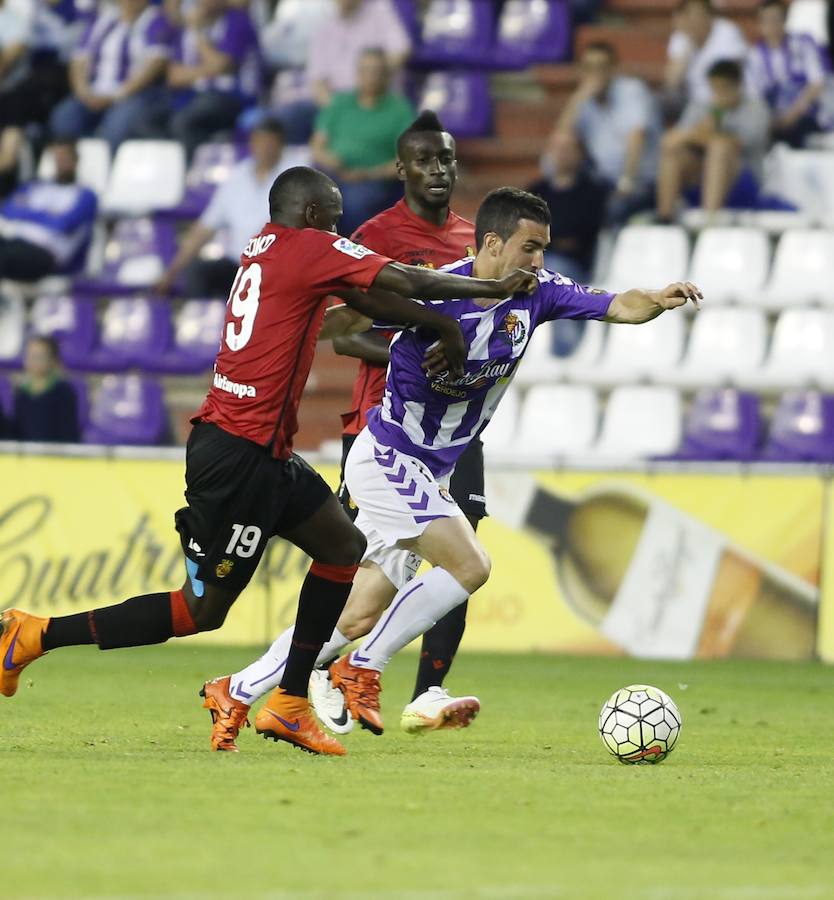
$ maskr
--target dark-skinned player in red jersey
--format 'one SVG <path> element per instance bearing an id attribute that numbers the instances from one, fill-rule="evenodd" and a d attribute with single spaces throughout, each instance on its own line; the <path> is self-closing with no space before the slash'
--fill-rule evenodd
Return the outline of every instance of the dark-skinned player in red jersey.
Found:
<path id="1" fill-rule="evenodd" d="M 475 224 L 455 214 L 449 207 L 457 176 L 455 139 L 446 131 L 435 113 L 424 110 L 397 141 L 397 170 L 404 187 L 405 198 L 359 227 L 352 237 L 359 243 L 403 263 L 438 268 L 475 253 Z M 463 636 L 468 602 L 463 602 L 435 624 L 423 637 L 414 692 L 402 724 L 412 733 L 442 728 L 468 726 L 481 708 L 476 697 L 450 697 L 442 688 Z M 368 332 L 333 340 L 337 353 L 360 358 L 359 372 L 354 385 L 351 411 L 343 415 L 342 484 L 338 496 L 353 520 L 357 511 L 343 484 L 344 462 L 357 435 L 365 426 L 368 411 L 382 402 L 389 354 L 390 333 Z M 478 438 L 469 446 L 456 465 L 449 491 L 476 531 L 480 520 L 487 515 L 484 494 L 484 466 L 482 442 Z M 350 728 L 354 722 L 341 707 L 342 695 L 329 686 L 326 667 L 315 670 L 311 694 L 317 714 L 337 733 Z M 354 623 L 342 622 L 349 632 Z"/>
<path id="2" fill-rule="evenodd" d="M 400 264 L 334 234 L 343 206 L 338 188 L 324 173 L 298 166 L 279 175 L 269 193 L 270 220 L 244 251 L 228 303 L 212 387 L 195 418 L 186 453 L 186 505 L 174 517 L 186 559 L 187 576 L 180 589 L 132 597 L 119 604 L 62 617 L 42 618 L 11 608 L 0 617 L 0 694 L 14 696 L 22 670 L 46 652 L 69 645 L 94 644 L 103 650 L 160 643 L 170 638 L 220 628 L 231 605 L 250 581 L 270 537 L 278 534 L 307 553 L 313 560 L 300 592 L 295 635 L 280 685 L 255 719 L 257 732 L 319 754 L 344 755 L 343 746 L 320 730 L 306 698 L 314 661 L 343 608 L 366 543 L 322 478 L 291 449 L 300 398 L 310 370 L 328 296 L 334 294 L 367 316 L 429 327 L 438 333 L 451 367 L 461 368 L 465 346 L 457 322 L 409 300 L 484 296 L 497 299 L 535 286 L 535 277 L 521 270 L 500 281 L 471 279 Z M 228 679 L 205 684 L 205 704 L 216 718 L 229 712 Z M 222 747 L 223 735 L 216 735 L 215 749 L 234 750 L 234 742 Z"/>

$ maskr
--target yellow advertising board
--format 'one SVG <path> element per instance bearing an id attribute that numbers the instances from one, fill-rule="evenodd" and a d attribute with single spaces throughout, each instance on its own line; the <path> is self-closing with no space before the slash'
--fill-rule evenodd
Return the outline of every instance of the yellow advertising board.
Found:
<path id="1" fill-rule="evenodd" d="M 479 533 L 493 560 L 492 579 L 471 601 L 464 648 L 498 650 L 552 650 L 671 657 L 739 655 L 804 659 L 815 654 L 826 483 L 816 476 L 663 473 L 489 472 L 487 494 L 491 514 Z M 175 588 L 185 579 L 182 556 L 172 514 L 183 502 L 183 463 L 179 462 L 0 455 L 0 602 L 44 615 L 63 614 L 118 602 L 132 595 Z M 272 541 L 254 579 L 220 631 L 188 639 L 216 643 L 263 644 L 293 620 L 299 587 L 309 562 L 299 550 L 281 541 Z M 823 620 L 821 651 L 834 660 L 834 621 Z M 321 471 L 333 484 L 337 468 L 325 465 Z"/>

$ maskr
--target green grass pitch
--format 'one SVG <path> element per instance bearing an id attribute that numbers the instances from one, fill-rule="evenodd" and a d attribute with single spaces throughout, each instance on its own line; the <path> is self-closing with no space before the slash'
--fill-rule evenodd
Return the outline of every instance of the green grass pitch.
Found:
<path id="1" fill-rule="evenodd" d="M 4 898 L 48 897 L 305 898 L 549 898 L 617 900 L 757 900 L 834 898 L 834 717 L 832 710 L 834 671 L 819 665 L 754 664 L 741 662 L 669 664 L 540 656 L 462 654 L 449 686 L 479 693 L 484 712 L 470 730 L 412 738 L 398 731 L 398 714 L 411 686 L 415 661 L 409 654 L 395 660 L 385 678 L 383 710 L 389 729 L 382 738 L 354 730 L 344 759 L 319 759 L 244 732 L 238 757 L 207 752 L 208 717 L 195 695 L 204 678 L 233 670 L 252 658 L 247 650 L 172 646 L 105 653 L 82 647 L 54 654 L 27 670 L 17 697 L 0 701 L 0 760 L 2 772 L 1 878 Z M 679 704 L 685 724 L 672 757 L 656 767 L 625 767 L 608 755 L 597 736 L 598 708 L 614 689 L 639 680 L 665 688 Z"/>

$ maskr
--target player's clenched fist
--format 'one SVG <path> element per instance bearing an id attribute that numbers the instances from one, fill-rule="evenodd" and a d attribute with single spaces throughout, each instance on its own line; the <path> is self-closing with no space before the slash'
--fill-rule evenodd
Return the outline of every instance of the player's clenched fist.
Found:
<path id="1" fill-rule="evenodd" d="M 500 282 L 504 290 L 504 296 L 510 296 L 519 293 L 531 294 L 537 289 L 539 282 L 535 273 L 522 269 L 517 269 L 503 277 Z"/>

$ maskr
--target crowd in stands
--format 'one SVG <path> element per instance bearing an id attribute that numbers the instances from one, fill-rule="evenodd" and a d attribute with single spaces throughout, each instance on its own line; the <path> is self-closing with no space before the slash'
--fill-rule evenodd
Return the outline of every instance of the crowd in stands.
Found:
<path id="1" fill-rule="evenodd" d="M 572 53 L 570 28 L 600 15 L 601 0 L 137 0 L 0 0 L 0 281 L 37 282 L 46 276 L 84 277 L 86 259 L 104 215 L 109 233 L 108 265 L 117 265 L 116 245 L 151 239 L 166 246 L 145 291 L 158 297 L 218 298 L 228 294 L 241 248 L 264 221 L 267 188 L 281 170 L 310 163 L 330 173 L 344 194 L 344 235 L 402 196 L 395 168 L 395 139 L 429 97 L 449 102 L 442 118 L 457 136 L 487 135 L 492 121 L 476 98 L 488 94 L 489 72 L 567 60 Z M 721 0 L 682 0 L 670 17 L 666 64 L 660 86 L 652 86 L 618 58 L 617 46 L 602 39 L 583 43 L 573 59 L 577 79 L 541 151 L 541 176 L 527 187 L 547 200 L 554 221 L 547 265 L 579 281 L 592 280 L 602 235 L 613 235 L 631 220 L 673 225 L 688 207 L 700 226 L 722 224 L 725 209 L 785 209 L 791 205 L 762 186 L 766 156 L 776 142 L 797 149 L 834 130 L 834 79 L 826 49 L 812 35 L 786 31 L 787 0 L 760 0 L 753 42 L 722 10 Z M 184 165 L 214 189 L 147 221 L 118 220 L 78 171 L 78 141 L 98 138 L 111 158 L 127 140 L 176 141 L 183 149 Z M 29 356 L 50 357 L 49 342 L 26 349 L 26 398 L 51 395 L 53 377 L 29 372 Z M 579 324 L 554 333 L 554 347 L 582 339 Z M 468 36 L 456 32 L 466 11 L 470 18 Z M 106 296 L 102 276 L 89 290 Z M 18 418 L 6 433 L 23 434 Z"/>

